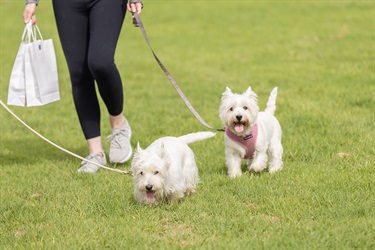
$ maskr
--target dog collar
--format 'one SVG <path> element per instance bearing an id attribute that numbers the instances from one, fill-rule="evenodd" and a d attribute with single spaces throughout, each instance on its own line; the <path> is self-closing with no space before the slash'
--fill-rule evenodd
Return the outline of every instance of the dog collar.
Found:
<path id="1" fill-rule="evenodd" d="M 239 144 L 245 148 L 246 152 L 244 159 L 250 159 L 252 158 L 255 151 L 255 146 L 257 138 L 258 132 L 258 126 L 259 125 L 255 124 L 251 131 L 249 135 L 247 135 L 244 137 L 238 136 L 232 132 L 229 128 L 225 128 L 225 132 L 228 137 L 235 142 Z"/>

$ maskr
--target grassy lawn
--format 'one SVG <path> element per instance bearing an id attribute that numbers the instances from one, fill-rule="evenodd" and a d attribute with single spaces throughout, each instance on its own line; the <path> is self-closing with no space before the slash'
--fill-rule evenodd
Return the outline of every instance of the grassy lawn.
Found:
<path id="1" fill-rule="evenodd" d="M 77 174 L 80 161 L 51 146 L 27 130 L 0 107 L 0 249 L 298 249 L 375 249 L 375 62 L 375 2 L 366 0 L 348 1 L 185 1 L 179 0 L 145 1 L 145 9 L 141 16 L 153 48 L 201 116 L 212 126 L 221 127 L 218 112 L 222 93 L 227 85 L 235 92 L 244 92 L 249 85 L 258 94 L 260 108 L 264 109 L 272 87 L 279 86 L 276 115 L 283 128 L 284 170 L 276 174 L 247 174 L 232 181 L 226 176 L 223 135 L 220 131 L 215 138 L 190 145 L 194 150 L 201 180 L 196 193 L 176 204 L 165 204 L 153 208 L 137 204 L 133 198 L 133 183 L 130 177 L 103 170 L 93 175 Z M 139 142 L 143 148 L 161 136 L 177 136 L 192 132 L 205 130 L 187 109 L 156 63 L 139 30 L 132 27 L 129 15 L 125 21 L 116 56 L 116 62 L 124 81 L 125 113 L 133 129 L 132 146 Z M 42 0 L 37 10 L 38 24 L 45 38 L 53 38 L 58 60 L 61 98 L 59 102 L 35 108 L 9 107 L 33 128 L 54 142 L 82 156 L 87 156 L 86 144 L 73 107 L 69 77 L 53 17 L 51 2 Z M 0 0 L 0 99 L 6 102 L 10 72 L 21 40 L 24 0 Z M 107 111 L 102 104 L 102 137 L 110 133 Z M 127 170 L 131 167 L 129 162 L 115 167 Z M 110 144 L 104 142 L 106 152 Z"/>

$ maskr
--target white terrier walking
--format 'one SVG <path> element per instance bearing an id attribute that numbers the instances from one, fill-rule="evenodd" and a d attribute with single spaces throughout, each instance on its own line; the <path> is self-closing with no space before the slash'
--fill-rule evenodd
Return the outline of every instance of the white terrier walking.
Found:
<path id="1" fill-rule="evenodd" d="M 241 162 L 243 159 L 247 160 L 248 170 L 255 172 L 260 172 L 267 167 L 268 157 L 267 152 L 270 156 L 269 172 L 272 173 L 282 170 L 282 163 L 283 148 L 281 142 L 282 133 L 280 124 L 274 115 L 276 107 L 277 87 L 272 90 L 264 112 L 259 112 L 257 96 L 249 87 L 246 92 L 242 94 L 233 94 L 231 90 L 227 87 L 225 92 L 222 95 L 222 100 L 220 108 L 220 117 L 226 129 L 224 137 L 225 146 L 226 164 L 228 168 L 228 174 L 231 179 L 242 175 Z"/>
<path id="2" fill-rule="evenodd" d="M 198 170 L 195 160 L 193 151 L 188 146 L 188 144 L 213 137 L 216 133 L 208 132 L 199 132 L 177 137 L 163 137 L 153 142 L 150 146 L 143 150 L 138 143 L 137 148 L 133 160 L 131 164 L 134 177 L 134 194 L 136 201 L 145 204 L 157 204 L 163 201 L 171 202 L 179 199 L 194 192 L 199 181 Z"/>

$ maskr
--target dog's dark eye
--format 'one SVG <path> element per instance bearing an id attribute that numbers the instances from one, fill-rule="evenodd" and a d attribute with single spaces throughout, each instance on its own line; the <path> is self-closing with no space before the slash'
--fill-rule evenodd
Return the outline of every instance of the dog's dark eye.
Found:
<path id="1" fill-rule="evenodd" d="M 154 173 L 156 176 L 159 172 L 160 171 L 155 171 Z"/>
<path id="2" fill-rule="evenodd" d="M 231 106 L 230 111 L 233 111 L 233 107 L 232 108 Z"/>
<path id="3" fill-rule="evenodd" d="M 142 171 L 141 170 L 140 175 L 144 175 L 144 172 Z"/>
<path id="4" fill-rule="evenodd" d="M 244 106 L 243 109 L 246 110 L 248 109 L 247 106 Z"/>

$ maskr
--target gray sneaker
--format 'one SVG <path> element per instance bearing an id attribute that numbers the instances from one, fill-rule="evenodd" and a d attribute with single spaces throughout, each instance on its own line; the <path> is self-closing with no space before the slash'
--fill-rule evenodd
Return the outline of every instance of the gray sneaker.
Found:
<path id="1" fill-rule="evenodd" d="M 109 159 L 111 163 L 123 163 L 130 159 L 132 155 L 132 148 L 130 142 L 130 140 L 132 132 L 130 127 L 127 121 L 123 127 L 119 128 L 113 128 L 112 131 L 111 135 L 107 137 L 107 140 L 110 140 Z"/>
<path id="2" fill-rule="evenodd" d="M 96 173 L 100 167 L 96 165 L 86 161 L 82 161 L 81 163 L 82 165 L 78 170 L 78 172 L 82 173 Z M 98 163 L 102 165 L 106 165 L 106 157 L 104 152 L 99 152 L 101 153 L 91 154 L 85 158 L 89 160 L 91 160 L 90 161 Z"/>

